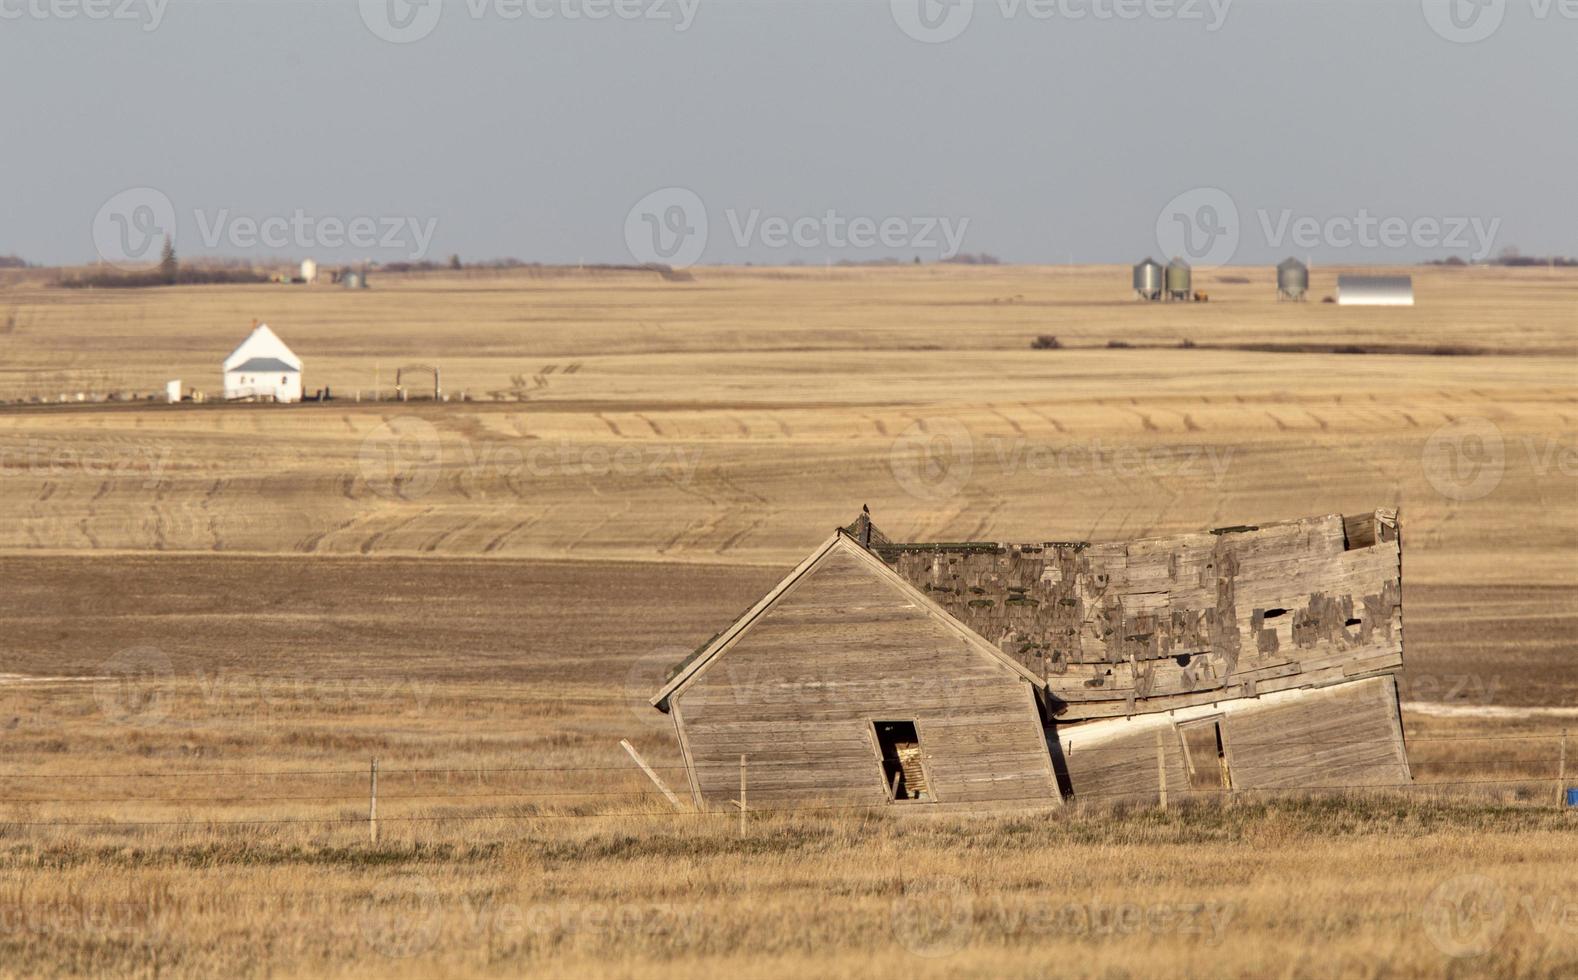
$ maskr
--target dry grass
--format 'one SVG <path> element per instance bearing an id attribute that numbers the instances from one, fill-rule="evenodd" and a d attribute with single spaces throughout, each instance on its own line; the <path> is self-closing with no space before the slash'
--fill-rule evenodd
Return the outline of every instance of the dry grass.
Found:
<path id="1" fill-rule="evenodd" d="M 1141 807 L 906 821 L 865 812 L 756 814 L 743 842 L 732 818 L 671 815 L 616 746 L 628 736 L 661 768 L 678 762 L 667 721 L 643 704 L 667 667 L 725 623 L 864 502 L 885 530 L 905 538 L 1109 538 L 1401 503 L 1406 531 L 1407 699 L 1500 707 L 1578 702 L 1572 656 L 1578 496 L 1574 494 L 1572 272 L 1414 269 L 1422 306 L 1403 312 L 1270 303 L 1270 270 L 1241 285 L 1206 281 L 1208 306 L 1138 306 L 1124 298 L 1127 270 L 701 270 L 689 285 L 640 276 L 489 274 L 381 279 L 366 293 L 262 287 L 95 292 L 47 290 L 31 275 L 0 281 L 0 397 L 81 388 L 154 390 L 169 376 L 212 387 L 217 362 L 256 315 L 269 319 L 308 361 L 308 385 L 347 394 L 400 364 L 441 359 L 450 391 L 531 390 L 524 403 L 0 409 L 1 674 L 112 679 L 0 685 L 0 976 L 107 973 L 131 975 L 941 975 L 1560 976 L 1578 969 L 1571 821 L 1554 812 L 1555 721 L 1406 718 L 1420 794 L 1340 801 L 1248 800 L 1155 812 Z M 1475 346 L 1487 356 L 1369 356 L 1207 349 L 1264 343 Z M 1478 418 L 1502 439 L 1499 477 L 1488 490 L 1441 459 Z M 1430 916 L 1478 889 L 1508 903 L 1443 934 Z M 366 842 L 365 765 L 380 758 L 382 842 Z M 966 447 L 918 468 L 913 444 L 963 431 Z M 1447 956 L 1482 924 L 1488 953 Z M 1108 340 L 1169 345 L 1187 337 L 1196 349 L 1107 349 Z M 1030 351 L 1037 334 L 1057 334 L 1064 350 Z"/>
<path id="2" fill-rule="evenodd" d="M 264 828 L 7 840 L 1 902 L 19 924 L 0 935 L 6 968 L 23 977 L 56 972 L 130 975 L 521 976 L 661 976 L 743 972 L 753 976 L 1289 976 L 1565 976 L 1578 968 L 1578 937 L 1571 926 L 1578 872 L 1568 858 L 1572 826 L 1554 813 L 1489 805 L 1445 805 L 1358 799 L 1169 811 L 903 821 L 888 817 L 759 816 L 742 839 L 730 820 L 676 820 L 659 816 L 560 820 L 515 818 L 395 828 L 375 847 L 353 831 Z M 1441 917 L 1477 893 L 1502 903 Z"/>
<path id="3" fill-rule="evenodd" d="M 1555 749 L 1548 724 L 1407 718 L 1420 789 L 1406 797 L 1188 802 L 1160 815 L 1145 800 L 1030 814 L 904 819 L 866 810 L 755 814 L 742 841 L 733 815 L 674 814 L 615 745 L 630 737 L 669 778 L 680 779 L 670 728 L 645 703 L 664 667 L 777 575 L 768 568 L 627 565 L 190 556 L 15 557 L 2 564 L 14 672 L 111 678 L 0 685 L 0 727 L 7 748 L 0 793 L 0 975 L 665 976 L 725 971 L 762 975 L 1338 976 L 1562 976 L 1578 965 L 1578 936 L 1566 918 L 1578 880 L 1567 855 L 1573 822 L 1553 810 Z M 1458 932 L 1443 933 L 1433 916 L 1482 885 L 1485 877 L 1512 909 L 1505 925 L 1466 914 Z M 366 838 L 367 759 L 380 759 L 381 842 Z M 1458 959 L 1438 945 L 1482 936 L 1489 952 Z"/>

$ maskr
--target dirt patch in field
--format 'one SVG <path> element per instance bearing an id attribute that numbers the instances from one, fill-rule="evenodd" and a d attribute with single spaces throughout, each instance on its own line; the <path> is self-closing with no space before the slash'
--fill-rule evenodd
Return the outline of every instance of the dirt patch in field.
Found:
<path id="1" fill-rule="evenodd" d="M 643 660 L 679 659 L 728 624 L 781 578 L 789 568 L 681 563 L 583 562 L 267 556 L 13 556 L 0 563 L 0 589 L 9 597 L 0 624 L 9 642 L 0 657 L 0 676 L 97 677 L 123 650 L 149 648 L 161 652 L 176 675 L 242 670 L 280 675 L 360 679 L 411 675 L 439 681 L 523 681 L 616 689 Z M 1405 594 L 1406 667 L 1400 685 L 1405 701 L 1471 707 L 1529 707 L 1578 703 L 1578 665 L 1570 653 L 1577 618 L 1568 589 L 1557 587 L 1478 587 L 1410 583 Z"/>

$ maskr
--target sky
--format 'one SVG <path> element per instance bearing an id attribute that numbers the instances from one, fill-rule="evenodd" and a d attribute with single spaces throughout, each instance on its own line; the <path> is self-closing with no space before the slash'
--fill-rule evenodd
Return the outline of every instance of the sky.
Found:
<path id="1" fill-rule="evenodd" d="M 1199 265 L 1267 264 L 1292 254 L 1325 263 L 1384 264 L 1522 253 L 1578 255 L 1578 132 L 1570 102 L 1578 86 L 1578 1 L 1566 0 L 444 0 L 0 0 L 0 80 L 9 96 L 0 118 L 0 252 L 47 264 L 154 261 L 167 231 L 181 256 L 386 262 L 510 257 L 541 263 L 814 264 L 986 253 L 1016 263 L 1126 262 L 1179 255 Z"/>

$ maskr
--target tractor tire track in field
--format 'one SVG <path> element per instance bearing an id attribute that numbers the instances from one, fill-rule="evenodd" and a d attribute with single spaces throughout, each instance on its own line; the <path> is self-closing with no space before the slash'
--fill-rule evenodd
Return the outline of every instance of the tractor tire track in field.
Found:
<path id="1" fill-rule="evenodd" d="M 665 473 L 664 478 L 682 492 L 699 498 L 704 501 L 709 511 L 716 513 L 725 509 L 720 500 L 707 493 L 703 488 L 708 477 L 707 471 L 698 467 L 690 482 L 683 481 L 679 476 L 671 473 Z M 659 554 L 666 554 L 677 546 L 689 535 L 693 534 L 701 540 L 724 519 L 721 514 L 680 528 L 657 548 Z"/>
<path id="2" fill-rule="evenodd" d="M 1020 403 L 1021 408 L 1051 425 L 1058 434 L 1066 434 L 1066 429 L 1056 418 L 1046 413 L 1035 408 L 1028 403 Z"/>
<path id="3" fill-rule="evenodd" d="M 580 544 L 611 523 L 614 518 L 628 512 L 632 508 L 628 501 L 616 511 L 604 514 L 601 518 L 594 523 L 586 525 L 578 535 L 564 546 L 565 553 L 572 555 Z"/>
<path id="4" fill-rule="evenodd" d="M 661 438 L 665 436 L 663 429 L 654 421 L 645 414 L 637 413 L 635 417 L 647 424 L 650 428 L 653 434 Z"/>
<path id="5" fill-rule="evenodd" d="M 229 480 L 225 478 L 216 478 L 203 496 L 198 505 L 201 512 L 207 515 L 207 526 L 212 542 L 211 551 L 223 551 L 224 547 L 218 525 L 218 515 L 213 511 L 212 506 L 215 500 L 229 484 Z"/>
<path id="6" fill-rule="evenodd" d="M 429 507 L 419 513 L 406 518 L 383 530 L 376 532 L 362 542 L 359 550 L 364 555 L 372 553 L 379 543 L 390 535 L 399 532 L 413 523 L 426 517 L 433 513 L 437 508 Z"/>
<path id="7" fill-rule="evenodd" d="M 1019 423 L 999 409 L 995 408 L 989 409 L 993 414 L 1008 424 L 1011 428 L 1015 436 L 1022 438 L 1026 437 L 1026 432 Z"/>
<path id="8" fill-rule="evenodd" d="M 308 554 L 314 554 L 328 535 L 334 535 L 359 523 L 365 514 L 358 514 L 353 518 L 347 519 L 332 527 L 328 527 L 299 540 L 294 550 Z"/>
<path id="9" fill-rule="evenodd" d="M 503 546 L 504 542 L 519 532 L 530 527 L 539 522 L 540 516 L 519 521 L 501 533 L 487 541 L 482 550 L 482 554 L 490 554 L 496 552 Z"/>
<path id="10" fill-rule="evenodd" d="M 97 537 L 93 534 L 89 528 L 89 522 L 92 518 L 91 512 L 90 515 L 80 519 L 77 524 L 78 529 L 88 541 L 91 549 L 97 550 L 102 547 L 101 543 Z"/>
<path id="11" fill-rule="evenodd" d="M 738 496 L 746 498 L 750 502 L 766 506 L 769 502 L 768 498 L 742 487 L 720 470 L 717 475 L 718 483 L 727 491 L 731 491 Z"/>
<path id="12" fill-rule="evenodd" d="M 988 489 L 983 489 L 982 494 L 987 503 L 985 510 L 981 515 L 972 529 L 966 536 L 966 540 L 985 540 L 985 536 L 993 525 L 994 519 L 1006 504 L 1006 498 Z"/>
<path id="13" fill-rule="evenodd" d="M 603 413 L 599 412 L 594 415 L 607 426 L 612 434 L 617 438 L 623 439 L 625 436 L 618 426 L 609 418 Z"/>
<path id="14" fill-rule="evenodd" d="M 715 550 L 714 554 L 723 555 L 734 549 L 744 538 L 757 531 L 767 524 L 776 513 L 776 511 L 770 511 L 751 520 L 749 524 L 745 527 L 726 538 Z"/>
<path id="15" fill-rule="evenodd" d="M 419 546 L 418 550 L 425 553 L 435 553 L 445 541 L 457 534 L 476 524 L 481 519 L 474 516 L 463 521 L 446 530 L 440 532 Z"/>

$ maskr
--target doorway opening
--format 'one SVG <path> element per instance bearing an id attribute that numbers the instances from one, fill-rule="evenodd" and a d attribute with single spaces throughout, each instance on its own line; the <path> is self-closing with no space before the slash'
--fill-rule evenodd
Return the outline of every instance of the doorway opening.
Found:
<path id="1" fill-rule="evenodd" d="M 1178 724 L 1177 728 L 1183 743 L 1191 790 L 1220 790 L 1232 788 L 1220 716 Z"/>
<path id="2" fill-rule="evenodd" d="M 922 761 L 918 733 L 914 721 L 875 721 L 874 727 L 885 785 L 890 799 L 897 801 L 924 801 L 932 799 Z"/>

